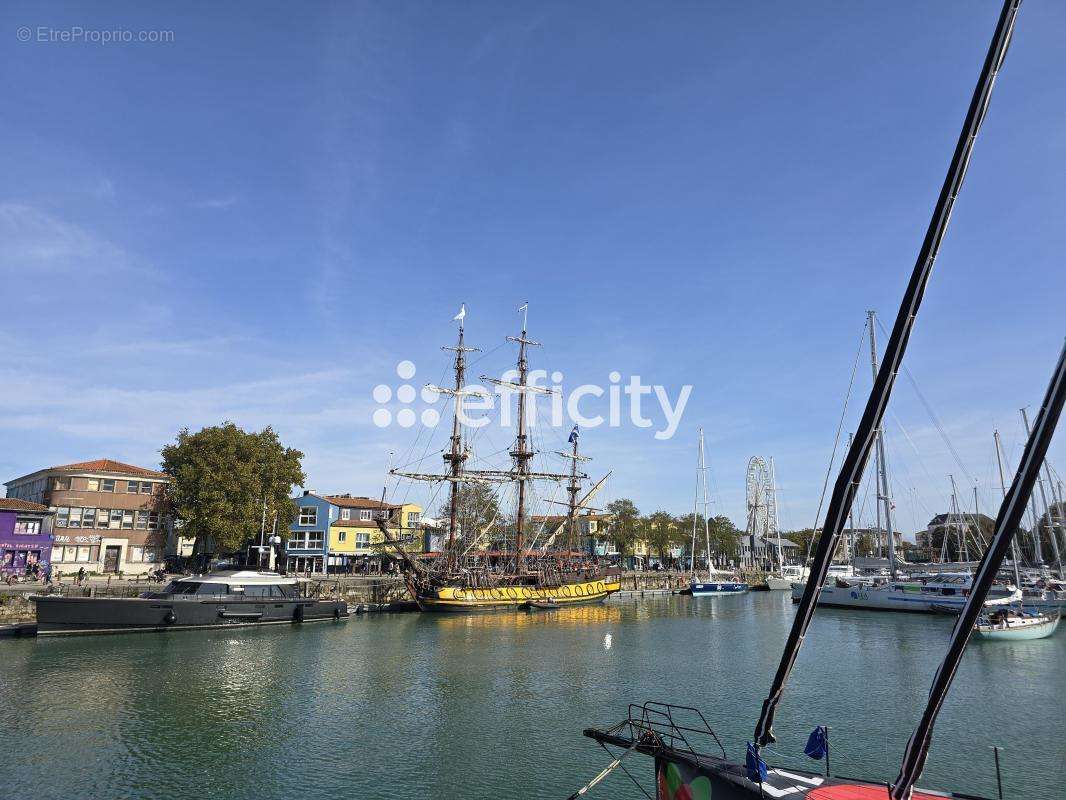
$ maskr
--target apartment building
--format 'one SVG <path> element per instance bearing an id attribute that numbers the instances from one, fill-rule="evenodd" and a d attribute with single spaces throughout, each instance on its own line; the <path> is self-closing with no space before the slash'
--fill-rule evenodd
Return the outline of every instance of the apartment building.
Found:
<path id="1" fill-rule="evenodd" d="M 294 499 L 298 506 L 297 518 L 290 526 L 286 549 L 288 569 L 298 572 L 322 572 L 343 573 L 380 568 L 382 559 L 380 545 L 384 537 L 376 523 L 378 519 L 384 520 L 393 538 L 405 540 L 409 552 L 422 552 L 423 540 L 420 520 L 422 508 L 414 504 L 389 504 L 370 498 L 349 495 L 319 495 L 312 491 L 306 491 Z"/>
<path id="2" fill-rule="evenodd" d="M 65 573 L 83 568 L 89 573 L 143 574 L 159 566 L 164 558 L 169 519 L 165 507 L 165 488 L 170 478 L 161 472 L 108 459 L 100 459 L 42 469 L 5 483 L 7 497 L 45 506 L 54 512 L 51 565 Z"/>

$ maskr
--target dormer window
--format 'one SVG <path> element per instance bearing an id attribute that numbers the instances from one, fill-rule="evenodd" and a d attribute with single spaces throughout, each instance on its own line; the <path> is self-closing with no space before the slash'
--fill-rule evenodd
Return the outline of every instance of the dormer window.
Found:
<path id="1" fill-rule="evenodd" d="M 374 518 L 371 510 L 364 509 L 359 511 L 360 515 L 359 519 L 362 521 L 370 521 Z"/>
<path id="2" fill-rule="evenodd" d="M 350 509 L 346 508 L 342 508 L 340 512 L 340 518 L 343 520 L 349 520 L 351 515 Z"/>

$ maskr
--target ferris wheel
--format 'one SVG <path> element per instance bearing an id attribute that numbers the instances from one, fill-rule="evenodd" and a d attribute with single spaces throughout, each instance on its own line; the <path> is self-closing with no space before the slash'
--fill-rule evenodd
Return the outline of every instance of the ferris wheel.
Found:
<path id="1" fill-rule="evenodd" d="M 761 457 L 753 456 L 748 463 L 746 482 L 746 489 L 748 520 L 748 532 L 765 538 L 773 538 L 777 536 L 777 515 L 773 468 L 768 468 L 766 463 Z"/>

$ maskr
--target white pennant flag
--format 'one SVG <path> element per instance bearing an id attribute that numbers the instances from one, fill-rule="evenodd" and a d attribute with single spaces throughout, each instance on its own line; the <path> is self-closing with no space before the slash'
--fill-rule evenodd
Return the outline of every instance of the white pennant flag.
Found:
<path id="1" fill-rule="evenodd" d="M 466 313 L 465 303 L 462 304 L 460 309 L 456 316 L 453 319 L 453 321 L 458 321 L 462 322 L 464 320 Z"/>

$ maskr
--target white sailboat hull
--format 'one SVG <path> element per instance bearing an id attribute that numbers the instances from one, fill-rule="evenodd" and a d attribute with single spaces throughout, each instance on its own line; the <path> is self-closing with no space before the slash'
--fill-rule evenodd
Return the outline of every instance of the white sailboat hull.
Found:
<path id="1" fill-rule="evenodd" d="M 844 587 L 832 583 L 822 587 L 818 599 L 818 605 L 832 607 L 928 613 L 960 613 L 966 602 L 968 595 L 961 592 L 954 594 L 943 594 L 940 588 L 911 585 L 870 586 L 861 584 Z M 803 584 L 797 584 L 793 589 L 793 600 L 798 602 L 803 592 Z"/>
<path id="2" fill-rule="evenodd" d="M 768 588 L 773 591 L 788 591 L 792 590 L 794 584 L 798 583 L 802 586 L 802 582 L 796 578 L 790 577 L 785 577 L 774 575 L 768 575 L 766 581 Z"/>
<path id="3" fill-rule="evenodd" d="M 978 638 L 994 640 L 1032 640 L 1044 638 L 1053 635 L 1059 624 L 1060 617 L 1056 614 L 1052 616 L 1045 615 L 1019 619 L 1011 619 L 999 624 L 978 624 L 974 630 Z"/>

